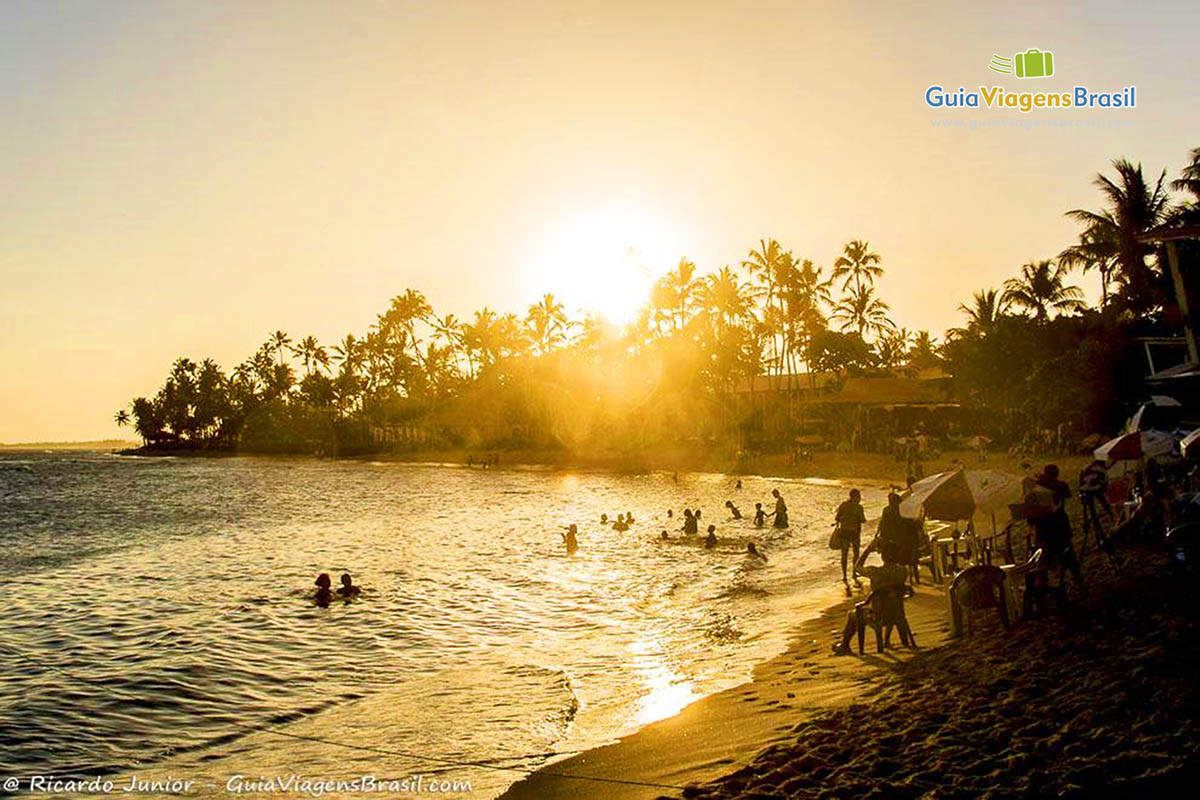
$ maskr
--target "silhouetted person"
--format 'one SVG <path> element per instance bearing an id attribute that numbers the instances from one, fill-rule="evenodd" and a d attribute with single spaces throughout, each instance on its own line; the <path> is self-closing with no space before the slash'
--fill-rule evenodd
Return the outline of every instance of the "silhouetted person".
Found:
<path id="1" fill-rule="evenodd" d="M 739 509 L 735 506 L 731 500 L 726 500 L 725 505 L 729 510 L 733 519 L 738 520 L 742 519 L 743 517 Z"/>
<path id="2" fill-rule="evenodd" d="M 787 507 L 778 489 L 773 489 L 772 494 L 775 499 L 775 510 L 772 514 L 774 527 L 782 529 L 789 527 L 788 512 Z"/>
<path id="3" fill-rule="evenodd" d="M 702 513 L 701 509 L 697 508 L 694 512 L 694 516 L 698 523 L 701 517 Z"/>
<path id="4" fill-rule="evenodd" d="M 740 491 L 743 487 L 741 479 L 736 480 L 735 489 Z"/>
<path id="5" fill-rule="evenodd" d="M 331 581 L 330 576 L 326 573 L 320 573 L 314 583 L 318 587 L 313 599 L 317 605 L 324 608 L 328 606 L 333 597 L 331 589 Z"/>
<path id="6" fill-rule="evenodd" d="M 757 527 L 763 527 L 765 523 L 766 513 L 763 509 L 761 503 L 756 503 L 755 508 L 754 525 Z"/>
<path id="7" fill-rule="evenodd" d="M 661 538 L 664 542 L 665 541 L 669 540 L 669 536 L 667 531 L 663 530 L 661 533 Z"/>
<path id="8" fill-rule="evenodd" d="M 694 534 L 698 533 L 698 521 L 696 517 L 691 511 L 690 509 L 684 509 L 684 523 L 681 529 L 685 534 Z"/>
<path id="9" fill-rule="evenodd" d="M 759 559 L 765 562 L 767 558 L 764 554 L 760 553 L 753 541 L 747 543 L 747 554 L 752 557 Z"/>
<path id="10" fill-rule="evenodd" d="M 608 519 L 607 514 L 601 514 L 600 518 L 600 522 L 603 526 L 608 524 Z"/>
<path id="11" fill-rule="evenodd" d="M 893 545 L 886 543 L 879 549 L 884 565 L 879 567 L 864 567 L 863 562 L 868 555 L 864 552 L 854 563 L 855 581 L 860 573 L 870 580 L 870 590 L 875 591 L 894 586 L 902 586 L 906 583 L 907 571 L 904 566 L 897 561 L 897 552 Z M 906 644 L 912 641 L 909 627 L 903 612 L 903 601 L 899 599 L 888 600 L 889 605 L 899 602 L 899 608 L 891 607 L 888 616 L 895 619 L 895 623 L 900 630 L 901 638 Z M 834 648 L 834 652 L 840 654 L 850 654 L 850 642 L 857 629 L 855 613 L 852 609 L 848 616 L 841 640 Z"/>
<path id="12" fill-rule="evenodd" d="M 715 525 L 709 525 L 707 529 L 707 535 L 705 539 L 704 547 L 707 549 L 714 549 L 717 543 L 717 538 L 715 532 Z"/>
<path id="13" fill-rule="evenodd" d="M 566 548 L 568 554 L 572 554 L 578 550 L 577 532 L 577 526 L 571 523 L 563 537 Z"/>
<path id="14" fill-rule="evenodd" d="M 350 573 L 343 573 L 340 578 L 341 586 L 337 591 L 338 595 L 346 599 L 357 597 L 362 593 L 360 587 L 353 585 Z"/>
<path id="15" fill-rule="evenodd" d="M 635 520 L 633 515 L 631 511 L 627 511 L 626 514 L 626 524 L 630 525 L 634 524 Z"/>
<path id="16" fill-rule="evenodd" d="M 619 514 L 617 519 L 613 526 L 613 531 L 623 532 L 628 530 L 628 525 L 625 520 L 624 515 Z"/>
<path id="17" fill-rule="evenodd" d="M 668 519 L 674 518 L 673 517 L 673 512 L 672 508 L 667 510 L 667 515 Z"/>
<path id="18" fill-rule="evenodd" d="M 847 567 L 851 564 L 857 564 L 860 558 L 861 540 L 861 529 L 866 520 L 865 513 L 861 504 L 861 492 L 857 489 L 850 489 L 849 498 L 839 506 L 835 515 L 835 524 L 837 528 L 841 553 L 841 562 L 843 577 L 843 583 L 848 585 Z M 848 553 L 852 548 L 854 560 L 848 562 Z M 854 576 L 855 585 L 861 585 L 860 581 Z"/>

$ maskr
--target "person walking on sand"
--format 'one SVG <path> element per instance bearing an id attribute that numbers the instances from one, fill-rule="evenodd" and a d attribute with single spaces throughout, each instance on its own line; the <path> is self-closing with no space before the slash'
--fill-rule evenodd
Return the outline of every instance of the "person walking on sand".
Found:
<path id="1" fill-rule="evenodd" d="M 778 489 L 774 489 L 771 494 L 775 499 L 775 510 L 772 515 L 774 527 L 780 529 L 787 528 L 789 525 L 787 506 Z"/>
<path id="2" fill-rule="evenodd" d="M 729 510 L 733 519 L 735 520 L 739 520 L 743 518 L 743 516 L 739 509 L 735 506 L 731 500 L 726 500 L 725 505 Z"/>
<path id="3" fill-rule="evenodd" d="M 860 557 L 862 525 L 866 522 L 865 513 L 861 504 L 861 492 L 856 488 L 850 490 L 848 500 L 843 502 L 838 508 L 835 515 L 835 523 L 841 551 L 842 583 L 849 586 L 847 569 L 850 564 L 857 564 Z M 847 561 L 850 549 L 853 549 L 853 561 Z M 854 581 L 856 586 L 862 586 L 855 574 Z"/>

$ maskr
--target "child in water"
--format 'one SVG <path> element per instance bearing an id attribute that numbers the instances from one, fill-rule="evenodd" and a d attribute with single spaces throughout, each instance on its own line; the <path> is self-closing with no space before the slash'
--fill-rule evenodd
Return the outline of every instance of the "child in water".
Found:
<path id="1" fill-rule="evenodd" d="M 715 532 L 715 525 L 709 525 L 707 529 L 707 534 L 704 545 L 705 549 L 713 549 L 717 543 L 717 538 Z"/>
<path id="2" fill-rule="evenodd" d="M 731 500 L 726 500 L 725 505 L 730 511 L 731 515 L 734 520 L 739 520 L 743 518 L 743 517 L 739 509 L 733 504 Z"/>
<path id="3" fill-rule="evenodd" d="M 619 514 L 617 519 L 613 526 L 613 530 L 620 532 L 627 531 L 629 527 L 624 516 Z"/>
<path id="4" fill-rule="evenodd" d="M 326 573 L 320 573 L 315 581 L 315 585 L 318 587 L 314 597 L 314 602 L 320 607 L 324 608 L 328 606 L 333 596 L 331 589 L 331 581 L 330 576 Z"/>
<path id="5" fill-rule="evenodd" d="M 747 543 L 747 555 L 752 558 L 760 560 L 763 562 L 767 562 L 767 557 L 758 551 L 753 541 Z"/>
<path id="6" fill-rule="evenodd" d="M 340 578 L 341 586 L 337 591 L 338 595 L 346 599 L 358 597 L 361 593 L 360 587 L 353 585 L 350 573 L 343 573 Z"/>
<path id="7" fill-rule="evenodd" d="M 763 527 L 765 523 L 766 512 L 763 509 L 761 503 L 756 503 L 755 508 L 754 525 L 757 527 Z"/>

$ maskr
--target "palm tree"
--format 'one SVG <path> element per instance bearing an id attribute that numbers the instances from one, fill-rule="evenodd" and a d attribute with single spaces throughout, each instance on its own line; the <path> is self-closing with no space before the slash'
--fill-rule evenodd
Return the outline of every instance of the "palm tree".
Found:
<path id="1" fill-rule="evenodd" d="M 1005 281 L 1002 299 L 1006 304 L 1032 312 L 1034 319 L 1039 322 L 1047 320 L 1051 309 L 1060 313 L 1072 313 L 1086 308 L 1082 292 L 1078 287 L 1065 285 L 1066 265 L 1048 260 L 1023 264 L 1019 277 Z"/>
<path id="2" fill-rule="evenodd" d="M 760 239 L 759 248 L 750 250 L 747 259 L 741 262 L 741 266 L 747 270 L 748 274 L 762 286 L 763 306 L 762 324 L 766 327 L 763 332 L 771 345 L 771 354 L 766 361 L 776 365 L 777 373 L 782 371 L 784 346 L 780 342 L 784 335 L 784 322 L 786 315 L 781 306 L 774 310 L 776 301 L 781 290 L 779 280 L 781 272 L 781 264 L 785 257 L 785 252 L 779 242 L 773 238 L 765 240 Z"/>
<path id="3" fill-rule="evenodd" d="M 696 265 L 685 258 L 681 258 L 675 269 L 668 273 L 663 279 L 673 301 L 673 306 L 670 310 L 673 325 L 677 330 L 684 328 L 689 318 L 688 314 L 695 304 L 695 296 L 700 286 L 700 282 L 695 276 Z"/>
<path id="4" fill-rule="evenodd" d="M 118 427 L 123 427 L 129 425 L 131 422 L 131 417 L 129 411 L 126 409 L 122 409 L 114 415 L 114 421 Z"/>
<path id="5" fill-rule="evenodd" d="M 698 302 L 718 326 L 729 327 L 735 326 L 749 315 L 752 301 L 749 292 L 749 287 L 740 281 L 736 273 L 728 266 L 724 266 L 718 272 L 704 276 L 696 292 Z"/>
<path id="6" fill-rule="evenodd" d="M 875 278 L 882 276 L 884 271 L 880 264 L 880 256 L 870 250 L 869 242 L 859 240 L 852 240 L 844 246 L 843 253 L 834 263 L 831 279 L 846 278 L 841 287 L 843 291 L 847 291 L 853 282 L 855 296 L 861 295 L 863 285 L 872 286 Z"/>
<path id="7" fill-rule="evenodd" d="M 529 306 L 526 321 L 530 336 L 539 353 L 544 355 L 565 341 L 568 322 L 563 304 L 555 299 L 554 294 L 546 293 L 538 303 Z"/>
<path id="8" fill-rule="evenodd" d="M 1101 174 L 1096 175 L 1094 182 L 1108 202 L 1107 207 L 1099 211 L 1073 209 L 1067 215 L 1085 224 L 1089 237 L 1114 253 L 1127 300 L 1135 311 L 1150 308 L 1155 304 L 1153 271 L 1146 265 L 1145 257 L 1151 252 L 1151 247 L 1137 238 L 1164 220 L 1169 210 L 1169 198 L 1164 186 L 1166 171 L 1162 172 L 1153 186 L 1147 183 L 1140 164 L 1134 165 L 1124 158 L 1112 162 L 1117 175 L 1115 180 Z"/>
<path id="9" fill-rule="evenodd" d="M 864 340 L 868 333 L 878 337 L 886 334 L 895 329 L 894 324 L 887 315 L 889 305 L 874 296 L 874 288 L 868 285 L 859 290 L 851 290 L 833 309 L 831 319 L 839 322 L 841 331 L 855 329 Z"/>
<path id="10" fill-rule="evenodd" d="M 313 364 L 328 368 L 329 356 L 324 347 L 320 346 L 316 338 L 311 334 L 302 339 L 296 347 L 291 350 L 294 354 L 302 358 L 306 376 L 311 374 Z"/>
<path id="11" fill-rule="evenodd" d="M 278 330 L 269 337 L 267 344 L 271 352 L 273 352 L 278 359 L 278 364 L 283 365 L 283 355 L 284 351 L 289 349 L 292 341 L 289 335 L 280 330 Z"/>
<path id="12" fill-rule="evenodd" d="M 1077 244 L 1067 248 L 1059 254 L 1058 261 L 1069 268 L 1080 266 L 1085 273 L 1094 269 L 1099 272 L 1101 280 L 1101 310 L 1108 305 L 1109 288 L 1114 279 L 1114 273 L 1118 265 L 1116 242 L 1111 239 L 1104 230 L 1093 225 L 1081 233 Z"/>
<path id="13" fill-rule="evenodd" d="M 1180 177 L 1171 183 L 1171 187 L 1177 191 L 1184 192 L 1191 195 L 1191 202 L 1182 204 L 1175 212 L 1174 218 L 1181 223 L 1186 224 L 1200 222 L 1200 148 L 1194 148 L 1190 154 L 1191 162 L 1182 169 Z"/>
<path id="14" fill-rule="evenodd" d="M 994 289 L 976 291 L 972 297 L 973 305 L 969 307 L 963 304 L 959 305 L 958 309 L 966 314 L 968 319 L 966 329 L 953 329 L 957 333 L 974 333 L 982 335 L 986 335 L 991 332 L 999 318 L 1008 310 L 1008 297 Z"/>

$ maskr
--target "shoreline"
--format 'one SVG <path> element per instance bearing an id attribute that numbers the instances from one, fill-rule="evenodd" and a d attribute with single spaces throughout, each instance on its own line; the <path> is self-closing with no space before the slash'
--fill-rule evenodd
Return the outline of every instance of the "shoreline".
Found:
<path id="1" fill-rule="evenodd" d="M 788 650 L 756 667 L 751 681 L 696 701 L 673 717 L 646 726 L 620 740 L 547 765 L 512 785 L 501 797 L 510 800 L 559 797 L 634 800 L 646 798 L 879 797 L 1126 797 L 1141 792 L 1161 793 L 1200 776 L 1200 625 L 1194 610 L 1195 590 L 1170 573 L 1167 553 L 1147 543 L 1121 543 L 1119 569 L 1094 549 L 1081 559 L 1086 586 L 1069 585 L 1067 602 L 1041 617 L 1017 621 L 1005 632 L 994 612 L 981 612 L 975 634 L 951 640 L 944 586 L 925 584 L 905 606 L 920 649 L 875 652 L 869 636 L 865 655 L 835 656 L 830 647 L 856 594 L 798 626 Z M 1078 512 L 1072 518 L 1078 536 Z"/>
<path id="2" fill-rule="evenodd" d="M 918 631 L 918 650 L 891 647 L 878 654 L 869 634 L 864 657 L 834 655 L 831 645 L 840 634 L 850 607 L 866 595 L 866 586 L 797 625 L 785 651 L 754 666 L 750 680 L 695 701 L 673 716 L 648 724 L 610 744 L 599 746 L 544 766 L 513 784 L 499 797 L 509 800 L 563 797 L 603 800 L 645 800 L 682 792 L 748 766 L 761 752 L 784 744 L 795 731 L 819 713 L 845 707 L 872 690 L 873 680 L 883 669 L 914 659 L 944 643 L 949 631 L 942 588 L 924 582 L 905 606 L 914 631 Z"/>

